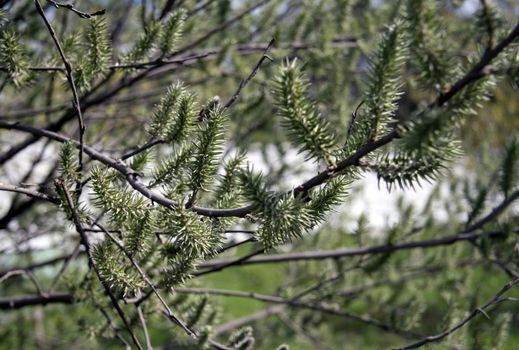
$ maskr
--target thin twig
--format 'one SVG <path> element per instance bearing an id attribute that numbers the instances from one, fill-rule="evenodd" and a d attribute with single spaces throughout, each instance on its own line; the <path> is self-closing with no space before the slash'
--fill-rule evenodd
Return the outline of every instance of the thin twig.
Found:
<path id="1" fill-rule="evenodd" d="M 146 346 L 148 350 L 152 350 L 153 348 L 150 338 L 145 318 L 140 305 L 137 305 L 136 308 L 139 320 L 143 329 L 144 339 L 145 337 Z"/>
<path id="2" fill-rule="evenodd" d="M 47 0 L 48 2 L 52 4 L 57 8 L 65 8 L 73 12 L 79 16 L 80 18 L 87 19 L 96 16 L 104 15 L 107 11 L 104 9 L 99 10 L 92 13 L 89 13 L 78 10 L 74 8 L 72 4 L 58 2 L 58 1 L 51 0 Z"/>
<path id="3" fill-rule="evenodd" d="M 138 264 L 133 257 L 125 248 L 121 242 L 100 224 L 96 223 L 95 225 L 99 227 L 110 239 L 125 255 L 130 261 L 139 274 L 152 290 L 159 300 L 165 309 L 168 317 L 176 323 L 189 335 L 193 338 L 197 340 L 197 335 L 193 330 L 174 314 L 153 283 Z"/>
<path id="4" fill-rule="evenodd" d="M 34 0 L 37 11 L 42 18 L 53 40 L 65 67 L 67 80 L 72 91 L 73 97 L 73 106 L 76 112 L 79 126 L 79 142 L 78 171 L 81 175 L 83 169 L 84 135 L 86 130 L 82 114 L 79 97 L 74 80 L 73 72 L 71 63 L 67 59 L 60 42 L 55 31 L 47 17 L 38 0 Z M 78 181 L 76 190 L 78 197 L 81 191 L 80 181 Z M 58 3 L 47 0 L 49 1 L 58 7 Z M 68 8 L 75 12 L 72 6 L 66 8 Z M 59 3 L 59 6 L 67 6 Z"/>
<path id="5" fill-rule="evenodd" d="M 239 96 L 241 92 L 255 76 L 259 70 L 266 58 L 272 62 L 272 60 L 267 54 L 270 49 L 274 44 L 275 40 L 276 39 L 272 38 L 265 49 L 262 56 L 255 66 L 250 74 L 246 79 L 242 80 L 236 92 L 232 95 L 222 109 L 228 109 L 232 106 Z"/>
<path id="6" fill-rule="evenodd" d="M 249 14 L 270 2 L 272 0 L 263 0 L 257 2 L 250 7 L 244 10 L 232 18 L 218 25 L 190 43 L 183 47 L 178 50 L 175 54 L 183 53 L 192 49 L 196 47 L 202 43 L 206 41 L 215 35 L 223 31 Z"/>
<path id="7" fill-rule="evenodd" d="M 233 260 L 225 261 L 210 266 L 210 268 L 206 270 L 193 272 L 193 275 L 198 277 L 212 273 L 217 272 L 230 267 L 244 264 L 252 258 L 265 252 L 265 248 L 261 248 L 247 255 Z M 206 264 L 202 264 L 199 266 L 206 266 Z"/>
<path id="8" fill-rule="evenodd" d="M 56 204 L 59 202 L 57 198 L 52 197 L 44 193 L 22 187 L 6 184 L 4 184 L 0 183 L 0 191 L 4 191 L 13 192 L 24 194 L 34 198 L 41 199 Z"/>
<path id="9" fill-rule="evenodd" d="M 290 253 L 263 256 L 251 257 L 238 262 L 237 260 L 219 260 L 203 263 L 198 266 L 201 268 L 214 268 L 220 271 L 225 267 L 234 266 L 238 266 L 255 264 L 274 263 L 297 261 L 333 259 L 347 257 L 368 255 L 390 253 L 402 250 L 416 249 L 418 248 L 422 249 L 426 248 L 450 245 L 459 242 L 468 241 L 488 237 L 495 237 L 502 236 L 504 233 L 500 231 L 486 232 L 461 235 L 457 234 L 436 239 L 408 242 L 397 244 L 387 244 L 383 245 L 332 250 L 313 251 Z"/>
<path id="10" fill-rule="evenodd" d="M 88 259 L 90 267 L 92 268 L 105 290 L 124 325 L 131 337 L 133 342 L 138 349 L 142 350 L 142 347 L 138 339 L 133 332 L 127 319 L 115 296 L 108 285 L 102 277 L 90 250 L 90 245 L 86 234 L 83 229 L 74 205 L 74 203 L 66 185 L 62 180 L 58 179 L 56 181 L 56 186 L 61 189 L 64 195 L 71 213 L 76 229 L 80 236 L 81 242 L 85 249 Z"/>
<path id="11" fill-rule="evenodd" d="M 421 347 L 426 344 L 434 342 L 438 342 L 449 335 L 453 333 L 464 326 L 468 323 L 479 314 L 486 315 L 486 309 L 494 305 L 504 301 L 508 301 L 508 299 L 501 298 L 506 292 L 519 283 L 519 277 L 518 279 L 513 280 L 508 283 L 495 295 L 483 305 L 475 309 L 464 319 L 453 327 L 448 329 L 443 332 L 433 336 L 429 336 L 418 341 L 414 343 L 397 349 L 398 350 L 404 350 L 413 349 Z"/>
<path id="12" fill-rule="evenodd" d="M 362 316 L 338 309 L 332 306 L 323 304 L 312 304 L 277 296 L 237 291 L 213 289 L 197 288 L 176 288 L 177 293 L 192 294 L 204 294 L 224 296 L 246 298 L 248 298 L 264 302 L 279 304 L 283 304 L 299 308 L 308 309 L 333 315 L 343 317 L 364 323 L 378 328 L 382 330 L 402 336 L 406 338 L 416 339 L 417 335 L 411 332 L 387 325 L 375 319 L 369 318 L 371 317 Z"/>
<path id="13" fill-rule="evenodd" d="M 60 256 L 46 260 L 42 262 L 32 264 L 24 267 L 20 267 L 9 270 L 0 271 L 0 279 L 5 275 L 13 271 L 18 270 L 32 270 L 45 267 L 51 265 L 55 264 L 62 261 L 69 259 L 72 255 L 73 254 L 68 254 L 66 255 Z M 79 252 L 82 253 L 84 252 Z"/>
<path id="14" fill-rule="evenodd" d="M 123 343 L 126 349 L 127 350 L 131 350 L 131 345 L 124 338 L 120 333 L 120 330 L 113 321 L 109 314 L 106 311 L 96 300 L 93 300 L 94 305 L 96 306 L 99 311 L 100 311 L 107 321 L 107 325 L 112 329 L 116 337 L 117 338 Z"/>
<path id="15" fill-rule="evenodd" d="M 20 275 L 21 276 L 27 276 L 28 279 L 32 282 L 35 287 L 38 294 L 42 296 L 48 295 L 47 294 L 43 292 L 41 286 L 35 277 L 33 273 L 29 270 L 17 269 L 19 270 L 14 270 L 10 271 L 2 276 L 0 279 L 0 283 L 4 282 L 5 281 L 14 276 Z"/>
<path id="16" fill-rule="evenodd" d="M 146 143 L 142 146 L 128 152 L 122 155 L 120 159 L 125 160 L 134 156 L 154 146 L 159 144 L 164 143 L 164 141 L 159 139 L 160 140 L 152 140 Z"/>
<path id="17" fill-rule="evenodd" d="M 81 244 L 78 244 L 76 248 L 74 249 L 73 253 L 65 258 L 63 264 L 60 269 L 59 271 L 54 278 L 49 289 L 48 294 L 52 293 L 57 285 L 57 284 L 71 262 L 77 258 L 77 257 L 81 252 Z"/>
<path id="18" fill-rule="evenodd" d="M 146 62 L 132 63 L 115 63 L 107 67 L 108 70 L 113 71 L 129 69 L 136 70 L 172 64 L 183 65 L 191 61 L 196 61 L 206 58 L 215 57 L 225 49 L 220 47 L 215 47 L 192 52 L 181 57 L 168 59 L 160 58 Z M 310 50 L 319 48 L 320 43 L 304 42 L 295 42 L 291 43 L 278 44 L 270 49 L 271 51 L 280 50 L 291 50 L 295 51 L 304 50 Z M 256 52 L 260 52 L 264 51 L 265 47 L 269 43 L 253 43 L 249 44 L 237 44 L 230 47 L 239 54 L 248 55 Z M 350 38 L 342 39 L 338 38 L 331 41 L 332 48 L 342 48 L 357 47 L 357 42 L 355 38 Z M 65 68 L 53 66 L 31 66 L 26 69 L 37 72 L 48 72 L 50 73 L 59 72 L 66 73 Z M 7 67 L 0 67 L 0 71 L 8 71 Z"/>

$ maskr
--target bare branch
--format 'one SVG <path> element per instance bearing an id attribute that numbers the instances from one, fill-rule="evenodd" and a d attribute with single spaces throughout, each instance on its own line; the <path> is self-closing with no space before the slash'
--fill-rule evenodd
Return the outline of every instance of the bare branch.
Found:
<path id="1" fill-rule="evenodd" d="M 58 1 L 51 0 L 47 0 L 48 2 L 52 4 L 57 8 L 65 8 L 73 12 L 79 16 L 80 18 L 87 19 L 96 16 L 104 15 L 107 11 L 105 9 L 99 10 L 92 13 L 83 12 L 78 10 L 74 8 L 72 4 L 58 2 Z"/>
<path id="2" fill-rule="evenodd" d="M 488 317 L 485 310 L 494 305 L 504 301 L 509 301 L 501 297 L 509 290 L 517 284 L 519 283 L 519 277 L 518 279 L 513 280 L 508 283 L 493 297 L 489 300 L 482 306 L 475 309 L 464 319 L 459 323 L 452 328 L 448 329 L 441 333 L 433 336 L 429 336 L 418 341 L 414 343 L 397 349 L 398 350 L 404 350 L 413 349 L 421 347 L 426 344 L 434 342 L 438 342 L 442 340 L 449 335 L 453 333 L 464 326 L 468 323 L 479 314 L 482 314 Z"/>
<path id="3" fill-rule="evenodd" d="M 271 47 L 274 45 L 275 40 L 273 37 L 265 49 L 261 58 L 255 66 L 249 76 L 244 80 L 242 80 L 236 92 L 229 99 L 223 108 L 228 110 L 232 106 L 239 96 L 241 92 L 248 84 L 254 77 L 256 75 L 265 59 L 272 60 L 267 54 Z"/>
<path id="4" fill-rule="evenodd" d="M 298 308 L 308 309 L 346 318 L 364 323 L 394 334 L 397 334 L 406 338 L 414 339 L 418 337 L 417 334 L 391 326 L 385 324 L 375 319 L 368 317 L 359 315 L 342 310 L 340 310 L 333 306 L 322 304 L 311 304 L 276 296 L 245 292 L 225 290 L 198 288 L 178 288 L 175 290 L 179 293 L 196 294 L 206 294 L 233 297 L 248 298 L 269 303 L 282 304 Z"/>
<path id="5" fill-rule="evenodd" d="M 28 306 L 40 305 L 44 305 L 56 303 L 64 304 L 70 304 L 74 302 L 73 295 L 66 293 L 57 293 L 49 295 L 37 295 L 19 296 L 11 298 L 0 298 L 0 309 L 17 309 Z"/>
<path id="6" fill-rule="evenodd" d="M 27 195 L 31 197 L 44 200 L 56 204 L 58 203 L 58 199 L 50 196 L 44 193 L 33 190 L 31 190 L 27 188 L 11 185 L 5 184 L 0 183 L 0 191 L 6 191 L 19 193 Z"/>

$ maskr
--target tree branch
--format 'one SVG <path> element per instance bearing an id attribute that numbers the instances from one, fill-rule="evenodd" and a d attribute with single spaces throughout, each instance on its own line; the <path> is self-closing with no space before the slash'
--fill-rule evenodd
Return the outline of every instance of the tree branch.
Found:
<path id="1" fill-rule="evenodd" d="M 265 59 L 272 60 L 267 54 L 271 47 L 274 45 L 275 39 L 273 38 L 268 44 L 264 51 L 262 56 L 248 77 L 244 80 L 242 80 L 237 90 L 229 99 L 223 108 L 228 110 L 232 106 L 239 96 L 241 92 L 248 84 L 254 77 L 256 75 Z"/>
<path id="2" fill-rule="evenodd" d="M 58 199 L 50 196 L 44 193 L 22 187 L 0 183 L 0 191 L 6 191 L 19 193 L 24 194 L 30 197 L 44 200 L 56 204 L 58 203 Z"/>
<path id="3" fill-rule="evenodd" d="M 99 10 L 92 13 L 83 12 L 78 10 L 74 8 L 72 4 L 62 3 L 57 1 L 51 0 L 46 0 L 55 6 L 57 8 L 65 8 L 73 12 L 79 16 L 80 18 L 87 19 L 96 16 L 104 15 L 107 11 L 104 9 Z"/>
<path id="4" fill-rule="evenodd" d="M 67 59 L 56 33 L 48 19 L 38 0 L 34 0 L 37 11 L 42 18 L 54 42 L 65 67 L 65 73 L 73 95 L 73 106 L 77 115 L 79 127 L 79 141 L 78 172 L 81 174 L 83 170 L 84 136 L 86 130 L 81 110 L 79 97 L 74 80 L 71 63 Z M 52 3 L 57 7 L 63 6 L 68 8 L 75 12 L 78 12 L 71 5 L 69 6 L 49 0 L 48 1 Z M 78 196 L 81 191 L 80 185 L 80 181 L 78 181 L 78 185 L 76 189 L 78 192 Z"/>
<path id="5" fill-rule="evenodd" d="M 245 292 L 215 289 L 195 288 L 176 288 L 177 293 L 194 294 L 204 294 L 234 297 L 247 298 L 269 303 L 282 304 L 298 308 L 308 309 L 346 318 L 364 323 L 394 334 L 397 334 L 406 338 L 413 339 L 418 338 L 417 334 L 384 324 L 377 320 L 366 316 L 362 316 L 338 309 L 332 306 L 321 304 L 311 304 L 276 296 Z"/>
<path id="6" fill-rule="evenodd" d="M 40 305 L 44 305 L 56 303 L 64 304 L 70 304 L 74 303 L 74 299 L 72 295 L 67 293 L 57 293 L 49 295 L 35 295 L 19 296 L 11 298 L 0 298 L 0 309 L 6 310 L 7 309 L 17 309 L 22 308 L 28 306 Z"/>
<path id="7" fill-rule="evenodd" d="M 81 243 L 85 248 L 90 267 L 93 269 L 97 277 L 101 283 L 112 304 L 116 310 L 124 325 L 131 337 L 133 342 L 138 349 L 142 350 L 142 347 L 138 339 L 133 332 L 127 319 L 115 296 L 112 292 L 109 286 L 102 277 L 95 261 L 91 253 L 88 238 L 83 229 L 75 208 L 74 203 L 65 183 L 61 180 L 57 179 L 56 182 L 56 186 L 61 189 L 64 195 L 71 213 L 75 227 L 80 236 Z"/>
<path id="8" fill-rule="evenodd" d="M 395 350 L 404 350 L 413 349 L 421 347 L 426 344 L 434 342 L 438 342 L 449 335 L 453 333 L 464 326 L 468 323 L 479 314 L 483 314 L 486 315 L 485 310 L 494 305 L 507 300 L 501 298 L 506 292 L 519 283 L 519 277 L 518 279 L 513 280 L 508 283 L 493 297 L 483 305 L 475 309 L 464 319 L 459 323 L 452 328 L 448 329 L 441 333 L 433 336 L 429 336 L 418 341 L 414 343 L 397 349 Z"/>
<path id="9" fill-rule="evenodd" d="M 203 263 L 198 266 L 201 268 L 219 268 L 226 265 L 231 266 L 237 266 L 257 264 L 287 262 L 296 261 L 333 259 L 347 257 L 377 254 L 390 253 L 402 250 L 416 249 L 418 248 L 422 249 L 426 248 L 450 245 L 457 242 L 470 241 L 486 237 L 496 237 L 501 236 L 505 233 L 499 231 L 467 234 L 458 234 L 441 238 L 396 244 L 390 244 L 367 247 L 330 250 L 301 252 L 251 257 L 251 258 L 229 265 L 235 260 L 220 260 Z"/>

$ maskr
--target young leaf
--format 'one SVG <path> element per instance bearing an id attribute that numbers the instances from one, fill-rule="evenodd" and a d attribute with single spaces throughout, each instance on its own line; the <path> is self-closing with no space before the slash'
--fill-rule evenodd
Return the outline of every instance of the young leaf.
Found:
<path id="1" fill-rule="evenodd" d="M 407 50 L 402 29 L 400 24 L 396 24 L 388 27 L 384 32 L 375 54 L 370 61 L 369 76 L 364 100 L 366 109 L 362 112 L 371 120 L 371 134 L 370 136 L 373 140 L 378 135 L 388 132 L 388 124 L 393 121 L 394 114 L 398 107 L 397 102 L 401 94 L 401 89 L 402 83 L 400 78 L 402 68 L 407 57 Z"/>
<path id="2" fill-rule="evenodd" d="M 31 82 L 33 75 L 29 69 L 29 63 L 27 59 L 27 55 L 24 49 L 20 43 L 17 35 L 12 29 L 2 29 L 0 32 L 0 61 L 7 71 L 11 82 L 13 83 L 15 87 L 19 88 Z"/>
<path id="3" fill-rule="evenodd" d="M 298 65 L 296 60 L 285 62 L 281 69 L 279 74 L 274 81 L 274 95 L 279 114 L 282 118 L 282 125 L 287 129 L 290 140 L 299 148 L 300 152 L 305 152 L 311 158 L 323 159 L 331 166 L 336 165 L 332 155 L 336 141 L 328 123 L 322 119 L 319 113 L 315 107 L 306 97 L 308 82 Z"/>
<path id="4" fill-rule="evenodd" d="M 184 24 L 187 17 L 187 11 L 183 9 L 180 9 L 172 13 L 171 13 L 165 21 L 164 30 L 159 46 L 161 53 L 161 57 L 166 57 L 172 54 L 175 49 L 177 44 L 183 33 Z"/>

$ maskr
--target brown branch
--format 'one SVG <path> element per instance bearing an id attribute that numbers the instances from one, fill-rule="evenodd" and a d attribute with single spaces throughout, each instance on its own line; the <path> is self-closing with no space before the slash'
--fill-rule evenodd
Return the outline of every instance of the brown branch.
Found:
<path id="1" fill-rule="evenodd" d="M 164 142 L 164 141 L 159 139 L 157 140 L 152 140 L 146 143 L 142 146 L 136 148 L 122 155 L 120 159 L 125 160 L 134 156 L 148 149 Z"/>
<path id="2" fill-rule="evenodd" d="M 145 318 L 140 305 L 137 305 L 136 307 L 139 320 L 143 329 L 143 332 L 146 344 L 147 349 L 153 349 L 150 338 Z"/>
<path id="3" fill-rule="evenodd" d="M 65 258 L 61 267 L 57 274 L 55 276 L 52 282 L 48 292 L 49 294 L 53 292 L 55 287 L 56 287 L 60 279 L 63 275 L 67 268 L 70 264 L 73 261 L 82 253 L 81 248 L 81 244 L 78 244 L 76 248 L 74 250 L 72 254 Z"/>
<path id="4" fill-rule="evenodd" d="M 193 276 L 197 276 L 197 277 L 201 276 L 220 271 L 229 267 L 247 264 L 247 261 L 250 261 L 252 258 L 265 252 L 265 248 L 261 248 L 249 254 L 239 258 L 232 260 L 217 262 L 213 265 L 209 266 L 210 268 L 206 270 L 202 271 L 197 271 L 193 273 Z M 207 267 L 207 263 L 203 263 L 198 266 L 201 267 Z"/>
<path id="5" fill-rule="evenodd" d="M 21 269 L 17 270 L 12 270 L 5 274 L 0 277 L 0 283 L 1 283 L 7 280 L 12 277 L 17 276 L 25 276 L 32 282 L 36 289 L 36 292 L 40 295 L 47 295 L 43 291 L 40 284 L 34 275 L 30 270 L 26 270 Z"/>
<path id="6" fill-rule="evenodd" d="M 96 16 L 104 15 L 107 11 L 104 9 L 99 10 L 92 13 L 83 12 L 78 10 L 74 8 L 72 4 L 62 3 L 57 1 L 51 0 L 46 0 L 57 8 L 65 8 L 73 12 L 79 16 L 80 18 L 87 19 Z"/>
<path id="7" fill-rule="evenodd" d="M 92 300 L 94 304 L 97 308 L 102 314 L 105 318 L 107 322 L 108 327 L 114 331 L 115 337 L 119 339 L 123 344 L 124 345 L 126 350 L 131 350 L 131 345 L 124 338 L 120 333 L 120 329 L 119 329 L 105 309 L 96 300 Z"/>
<path id="8" fill-rule="evenodd" d="M 275 315 L 281 313 L 286 309 L 286 305 L 276 305 L 274 306 L 270 306 L 262 310 L 255 312 L 252 314 L 235 319 L 215 327 L 215 333 L 218 334 L 226 333 L 243 326 L 247 324 L 253 323 L 262 320 L 271 315 Z"/>

